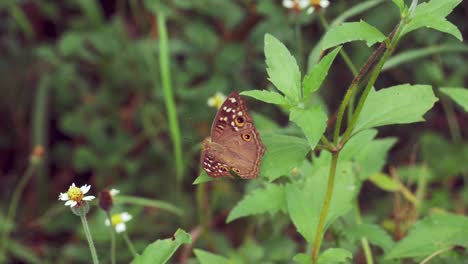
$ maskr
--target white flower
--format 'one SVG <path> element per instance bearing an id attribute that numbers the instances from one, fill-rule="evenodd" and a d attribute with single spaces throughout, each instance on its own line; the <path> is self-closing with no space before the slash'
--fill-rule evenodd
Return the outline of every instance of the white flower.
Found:
<path id="1" fill-rule="evenodd" d="M 311 0 L 311 6 L 306 10 L 307 14 L 311 14 L 318 8 L 327 8 L 330 4 L 331 3 L 327 0 Z"/>
<path id="2" fill-rule="evenodd" d="M 114 197 L 120 193 L 120 190 L 116 189 L 111 189 L 109 192 L 109 194 L 113 197 Z"/>
<path id="3" fill-rule="evenodd" d="M 219 109 L 223 103 L 226 99 L 226 97 L 223 93 L 217 92 L 214 96 L 210 97 L 207 101 L 208 106 L 213 107 L 217 109 Z"/>
<path id="4" fill-rule="evenodd" d="M 79 188 L 78 187 L 77 188 L 73 182 L 72 185 L 71 185 L 66 193 L 60 193 L 59 198 L 59 200 L 66 201 L 64 206 L 68 206 L 73 207 L 77 205 L 82 203 L 84 201 L 89 201 L 93 200 L 96 196 L 84 196 L 84 193 L 85 194 L 90 190 L 91 186 L 86 184 Z"/>
<path id="5" fill-rule="evenodd" d="M 304 9 L 308 7 L 309 5 L 309 0 L 283 0 L 283 2 L 282 3 L 285 8 L 294 9 L 299 11 Z"/>
<path id="6" fill-rule="evenodd" d="M 108 227 L 111 223 L 109 222 L 112 222 L 112 225 L 115 229 L 117 233 L 121 233 L 126 231 L 126 227 L 125 223 L 131 220 L 132 218 L 132 216 L 127 212 L 122 212 L 124 213 L 117 214 L 113 214 L 111 217 L 111 221 L 108 220 L 110 219 L 106 219 L 105 223 Z"/>

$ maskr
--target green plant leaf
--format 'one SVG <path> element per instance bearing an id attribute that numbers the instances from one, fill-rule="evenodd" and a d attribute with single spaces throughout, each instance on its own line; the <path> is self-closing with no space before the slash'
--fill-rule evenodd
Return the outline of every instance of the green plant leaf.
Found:
<path id="1" fill-rule="evenodd" d="M 462 106 L 465 112 L 468 112 L 468 89 L 464 88 L 456 87 L 442 87 L 441 86 L 440 91 L 447 95 L 459 105 Z"/>
<path id="2" fill-rule="evenodd" d="M 308 264 L 312 262 L 311 260 L 311 256 L 307 255 L 303 253 L 298 253 L 300 254 L 295 255 L 293 258 L 294 261 L 301 264 Z"/>
<path id="3" fill-rule="evenodd" d="M 338 47 L 328 54 L 316 65 L 311 69 L 309 73 L 305 76 L 303 81 L 304 97 L 306 98 L 319 89 L 327 75 L 331 65 L 339 51 L 341 50 L 341 47 Z"/>
<path id="4" fill-rule="evenodd" d="M 439 214 L 429 216 L 419 221 L 413 226 L 408 235 L 394 246 L 389 253 L 385 255 L 385 259 L 389 259 L 415 257 L 424 257 L 429 255 L 438 250 L 444 249 L 453 246 L 459 246 L 468 248 L 468 217 L 459 215 L 449 214 Z"/>
<path id="5" fill-rule="evenodd" d="M 242 199 L 231 211 L 226 221 L 228 223 L 236 219 L 255 214 L 267 213 L 273 214 L 279 211 L 286 212 L 286 203 L 284 187 L 283 185 L 271 184 L 267 184 L 265 188 L 256 189 Z"/>
<path id="6" fill-rule="evenodd" d="M 272 135 L 262 137 L 262 140 L 266 147 L 266 151 L 261 164 L 260 175 L 261 175 L 271 181 L 285 175 L 290 175 L 293 168 L 300 166 L 305 156 L 310 150 L 309 145 L 306 140 L 297 137 L 274 134 Z M 288 152 L 288 156 L 284 154 Z"/>
<path id="7" fill-rule="evenodd" d="M 352 253 L 345 249 L 341 248 L 329 248 L 319 255 L 319 256 L 316 263 L 319 264 L 329 264 L 342 263 L 347 261 L 347 259 L 351 259 L 352 257 Z"/>
<path id="8" fill-rule="evenodd" d="M 451 13 L 456 6 L 462 2 L 462 0 L 432 0 L 429 2 L 425 2 L 418 5 L 415 10 L 414 14 L 408 24 L 405 25 L 402 32 L 402 35 L 406 34 L 412 31 L 422 27 L 426 27 L 435 29 L 439 31 L 447 33 L 452 35 L 461 41 L 463 40 L 461 33 L 457 27 L 450 22 L 446 20 L 446 16 Z"/>
<path id="9" fill-rule="evenodd" d="M 197 259 L 200 263 L 201 264 L 230 264 L 231 262 L 226 258 L 222 256 L 211 253 L 210 252 L 199 249 L 194 249 L 194 252 Z"/>
<path id="10" fill-rule="evenodd" d="M 432 108 L 437 99 L 434 94 L 430 85 L 414 85 L 404 84 L 379 90 L 380 91 L 371 90 L 363 107 L 355 128 L 354 132 L 360 131 L 369 128 L 393 124 L 404 124 L 424 121 L 423 115 Z"/>
<path id="11" fill-rule="evenodd" d="M 286 185 L 286 198 L 288 211 L 291 219 L 297 230 L 309 243 L 313 243 L 313 239 L 315 234 L 319 219 L 322 206 L 325 198 L 327 182 L 328 182 L 329 164 L 322 166 L 317 170 L 303 183 L 297 183 Z M 335 219 L 344 214 L 352 208 L 352 201 L 356 194 L 357 189 L 354 182 L 354 176 L 352 173 L 352 167 L 350 162 L 340 162 L 336 172 L 333 196 L 331 201 L 326 220 L 325 228 L 331 224 Z"/>
<path id="12" fill-rule="evenodd" d="M 192 184 L 195 185 L 199 184 L 216 180 L 216 178 L 211 177 L 202 169 L 200 174 L 195 180 Z"/>
<path id="13" fill-rule="evenodd" d="M 309 143 L 311 149 L 314 149 L 320 139 L 326 128 L 327 124 L 328 117 L 322 110 L 320 106 L 316 106 L 309 109 L 292 108 L 290 111 L 290 120 L 297 124 L 301 128 L 305 135 Z"/>
<path id="14" fill-rule="evenodd" d="M 393 247 L 395 243 L 387 232 L 381 227 L 377 225 L 371 224 L 362 224 L 358 225 L 350 227 L 352 228 L 347 229 L 347 236 L 350 236 L 352 240 L 357 241 L 361 239 L 362 237 L 366 237 L 371 243 L 378 246 L 387 252 Z"/>
<path id="15" fill-rule="evenodd" d="M 384 41 L 386 37 L 379 30 L 374 27 L 363 21 L 358 22 L 350 22 L 335 26 L 329 29 L 323 39 L 322 44 L 322 50 L 324 50 L 336 46 L 349 42 L 354 41 L 366 41 L 367 46 L 371 46 L 376 43 Z"/>
<path id="16" fill-rule="evenodd" d="M 261 101 L 268 103 L 282 105 L 287 105 L 289 104 L 287 100 L 280 94 L 276 92 L 265 90 L 251 90 L 249 91 L 245 91 L 240 94 L 243 95 L 249 96 Z"/>
<path id="17" fill-rule="evenodd" d="M 405 8 L 405 5 L 404 0 L 392 0 L 393 3 L 399 8 L 400 14 L 402 14 Z"/>
<path id="18" fill-rule="evenodd" d="M 374 173 L 376 174 L 372 174 L 369 178 L 370 181 L 381 189 L 386 191 L 393 192 L 400 190 L 400 184 L 393 179 L 388 175 L 383 173 Z"/>
<path id="19" fill-rule="evenodd" d="M 167 262 L 172 256 L 179 247 L 183 244 L 191 244 L 192 240 L 190 235 L 181 229 L 178 229 L 172 238 L 165 239 L 156 241 L 147 246 L 141 255 L 139 255 L 133 259 L 132 264 L 162 264 Z"/>
<path id="20" fill-rule="evenodd" d="M 301 74 L 295 58 L 290 53 L 288 49 L 278 40 L 270 34 L 265 34 L 265 45 L 264 49 L 269 79 L 276 87 L 280 91 L 294 102 L 299 102 L 301 93 Z"/>

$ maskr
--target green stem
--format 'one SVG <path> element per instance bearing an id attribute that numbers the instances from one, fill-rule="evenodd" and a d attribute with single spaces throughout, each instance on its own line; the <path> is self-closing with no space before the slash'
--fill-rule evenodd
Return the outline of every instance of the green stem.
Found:
<path id="1" fill-rule="evenodd" d="M 322 206 L 318 225 L 316 231 L 315 238 L 312 250 L 312 263 L 315 263 L 317 261 L 318 255 L 323 238 L 323 234 L 327 215 L 330 204 L 332 198 L 337 165 L 339 155 L 339 151 L 332 154 L 332 158 L 330 168 L 328 181 L 327 190 L 323 206 Z"/>
<path id="2" fill-rule="evenodd" d="M 372 264 L 374 263 L 371 249 L 370 248 L 369 243 L 366 237 L 364 235 L 361 239 L 362 248 L 363 248 L 367 264 Z M 357 198 L 355 201 L 355 214 L 356 222 L 358 225 L 362 224 L 361 214 L 359 204 Z"/>
<path id="3" fill-rule="evenodd" d="M 137 257 L 138 254 L 135 249 L 131 241 L 128 236 L 127 232 L 123 232 L 123 236 L 126 243 L 133 256 L 133 257 Z"/>
<path id="4" fill-rule="evenodd" d="M 439 92 L 439 98 L 441 99 L 441 103 L 445 113 L 447 120 L 449 128 L 450 133 L 452 138 L 455 143 L 461 142 L 462 137 L 461 134 L 460 128 L 457 121 L 455 111 L 453 105 L 450 101 L 449 102 L 443 94 L 441 97 Z"/>
<path id="5" fill-rule="evenodd" d="M 110 250 L 111 264 L 115 264 L 116 262 L 116 244 L 115 231 L 113 226 L 112 225 L 112 221 L 110 213 L 106 211 L 106 213 L 109 223 L 110 223 L 109 228 L 111 240 Z"/>
<path id="6" fill-rule="evenodd" d="M 298 64 L 300 67 L 300 69 L 305 69 L 304 64 L 303 54 L 302 37 L 301 29 L 299 21 L 299 16 L 297 16 L 295 20 L 295 25 L 294 27 L 296 40 L 297 56 L 296 56 L 298 59 Z M 301 88 L 301 98 L 303 98 L 303 91 Z"/>
<path id="7" fill-rule="evenodd" d="M 9 207 L 3 230 L 1 242 L 0 256 L 5 256 L 7 245 L 12 228 L 21 195 L 24 189 L 36 170 L 36 169 L 39 164 L 38 162 L 30 162 L 28 167 L 23 175 L 20 180 L 13 193 L 11 201 Z"/>
<path id="8" fill-rule="evenodd" d="M 169 123 L 170 131 L 173 143 L 176 167 L 176 176 L 177 186 L 181 188 L 184 167 L 182 154 L 181 137 L 178 121 L 176 107 L 172 88 L 171 79 L 169 59 L 169 53 L 168 36 L 165 17 L 165 15 L 161 12 L 157 14 L 157 19 L 159 34 L 159 54 L 160 72 L 162 80 L 163 91 Z"/>
<path id="9" fill-rule="evenodd" d="M 87 239 L 91 253 L 93 261 L 94 264 L 98 264 L 99 262 L 98 258 L 94 244 L 89 227 L 85 214 L 84 214 L 80 216 L 80 217 L 84 230 L 85 235 Z"/>

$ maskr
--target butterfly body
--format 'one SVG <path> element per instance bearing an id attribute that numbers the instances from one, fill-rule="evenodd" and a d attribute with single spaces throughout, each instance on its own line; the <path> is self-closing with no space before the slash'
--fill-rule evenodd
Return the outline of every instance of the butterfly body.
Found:
<path id="1" fill-rule="evenodd" d="M 216 177 L 231 176 L 231 171 L 243 178 L 256 178 L 258 174 L 261 159 L 265 151 L 265 147 L 262 142 L 259 134 L 254 125 L 253 120 L 247 110 L 244 100 L 239 96 L 238 92 L 233 92 L 226 100 L 220 108 L 213 123 L 211 131 L 211 136 L 203 141 L 201 160 L 202 166 L 209 176 Z"/>

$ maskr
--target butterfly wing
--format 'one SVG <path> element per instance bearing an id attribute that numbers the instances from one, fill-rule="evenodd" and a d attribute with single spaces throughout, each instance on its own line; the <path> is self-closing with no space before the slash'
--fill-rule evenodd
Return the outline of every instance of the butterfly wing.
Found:
<path id="1" fill-rule="evenodd" d="M 260 162 L 265 151 L 265 147 L 262 142 L 259 134 L 254 125 L 253 120 L 248 111 L 244 100 L 239 96 L 238 92 L 233 92 L 228 97 L 219 110 L 212 125 L 211 138 L 204 141 L 201 160 L 203 168 L 207 171 L 208 175 L 214 177 L 231 176 L 230 169 L 243 178 L 256 178 L 258 174 Z"/>

